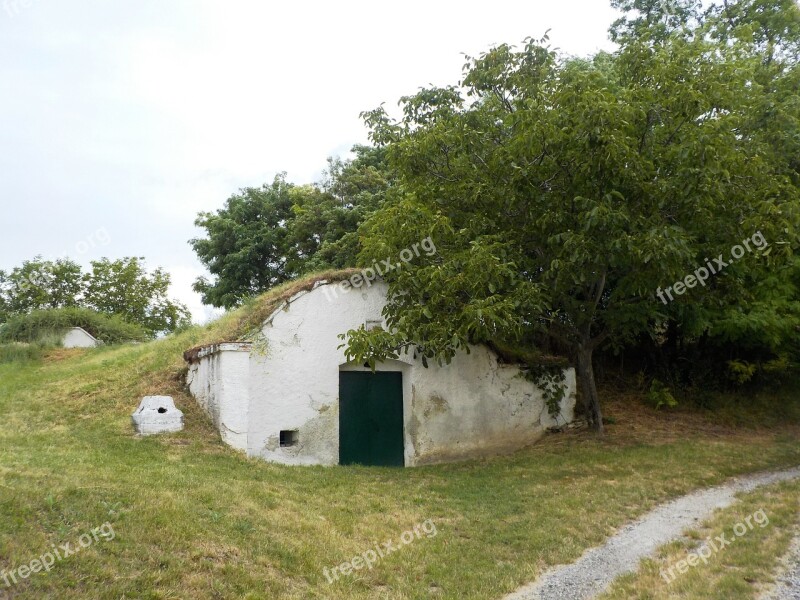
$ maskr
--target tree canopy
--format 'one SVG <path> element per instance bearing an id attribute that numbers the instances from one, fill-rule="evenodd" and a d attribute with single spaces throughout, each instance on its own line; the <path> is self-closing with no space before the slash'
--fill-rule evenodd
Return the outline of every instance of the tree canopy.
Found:
<path id="1" fill-rule="evenodd" d="M 349 331 L 347 351 L 352 359 L 373 361 L 395 356 L 408 347 L 430 359 L 446 361 L 468 344 L 491 341 L 518 343 L 537 335 L 555 339 L 575 361 L 588 418 L 598 430 L 603 426 L 593 372 L 593 353 L 599 346 L 624 345 L 640 335 L 660 336 L 671 321 L 700 334 L 784 336 L 800 324 L 797 296 L 798 168 L 798 7 L 783 0 L 744 0 L 703 8 L 689 1 L 615 0 L 625 15 L 610 31 L 619 50 L 585 59 L 560 56 L 544 40 L 528 40 L 520 50 L 504 44 L 466 62 L 463 79 L 453 86 L 425 89 L 401 99 L 402 117 L 393 120 L 382 107 L 364 114 L 374 142 L 385 150 L 396 180 L 383 207 L 364 222 L 361 258 L 365 265 L 430 236 L 439 252 L 388 274 L 390 302 L 385 311 L 390 331 Z M 766 242 L 699 284 L 686 277 L 756 235 Z M 657 291 L 684 280 L 686 290 L 667 305 L 658 299 Z"/>
<path id="2" fill-rule="evenodd" d="M 91 262 L 90 272 L 84 272 L 80 265 L 69 259 L 45 260 L 38 256 L 7 273 L 0 271 L 0 322 L 36 311 L 75 308 L 90 309 L 106 315 L 114 315 L 127 322 L 139 326 L 151 335 L 173 331 L 192 322 L 186 305 L 169 298 L 170 275 L 160 268 L 148 272 L 142 257 L 130 257 L 114 260 L 105 258 Z"/>
<path id="3" fill-rule="evenodd" d="M 381 204 L 389 183 L 383 149 L 356 145 L 353 160 L 329 159 L 324 179 L 320 184 L 297 185 L 287 181 L 285 174 L 278 175 L 271 184 L 266 184 L 259 188 L 248 187 L 231 196 L 220 211 L 200 213 L 195 223 L 205 230 L 206 237 L 191 239 L 190 243 L 201 261 L 212 275 L 212 281 L 199 277 L 193 288 L 202 295 L 204 303 L 227 308 L 239 305 L 243 300 L 300 275 L 317 270 L 354 266 L 359 248 L 357 229 L 361 222 Z"/>

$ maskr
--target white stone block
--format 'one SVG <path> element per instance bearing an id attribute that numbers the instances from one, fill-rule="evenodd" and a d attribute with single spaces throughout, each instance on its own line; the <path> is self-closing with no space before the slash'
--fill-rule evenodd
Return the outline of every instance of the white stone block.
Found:
<path id="1" fill-rule="evenodd" d="M 145 396 L 132 416 L 132 420 L 137 433 L 144 435 L 149 435 L 181 431 L 184 426 L 184 417 L 182 412 L 176 408 L 172 396 Z"/>

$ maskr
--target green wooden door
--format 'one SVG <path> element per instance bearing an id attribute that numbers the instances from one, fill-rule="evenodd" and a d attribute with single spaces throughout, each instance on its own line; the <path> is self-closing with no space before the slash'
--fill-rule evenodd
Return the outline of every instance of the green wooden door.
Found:
<path id="1" fill-rule="evenodd" d="M 340 372 L 340 412 L 339 417 L 340 465 L 356 464 L 379 466 L 404 466 L 402 375 L 400 372 Z"/>

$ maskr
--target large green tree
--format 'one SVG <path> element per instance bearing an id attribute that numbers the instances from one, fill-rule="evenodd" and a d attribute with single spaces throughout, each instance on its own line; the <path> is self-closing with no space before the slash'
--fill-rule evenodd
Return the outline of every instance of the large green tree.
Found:
<path id="1" fill-rule="evenodd" d="M 661 4 L 647 0 L 636 0 L 612 29 L 612 33 L 629 36 L 626 45 L 647 46 L 662 38 L 665 32 L 688 43 L 700 35 L 714 41 L 728 61 L 747 74 L 742 80 L 732 82 L 731 90 L 741 94 L 735 125 L 736 135 L 758 149 L 760 160 L 770 165 L 777 182 L 796 188 L 800 182 L 798 167 L 800 163 L 800 95 L 800 71 L 797 66 L 800 55 L 800 12 L 792 0 L 746 0 L 711 4 L 703 13 L 696 2 L 677 2 Z M 758 270 L 749 272 L 740 265 L 734 266 L 705 293 L 689 302 L 672 303 L 666 308 L 667 318 L 652 327 L 660 335 L 646 345 L 660 344 L 657 354 L 664 377 L 677 382 L 690 382 L 693 369 L 709 385 L 709 368 L 719 381 L 725 379 L 729 360 L 764 360 L 796 353 L 795 332 L 800 324 L 799 291 L 800 263 L 795 257 L 780 264 L 773 264 L 768 272 Z M 796 208 L 791 202 L 784 206 L 790 221 Z M 780 249 L 793 234 L 790 230 L 787 239 L 776 240 Z M 683 15 L 683 19 L 673 20 L 675 14 Z"/>
<path id="2" fill-rule="evenodd" d="M 271 184 L 256 188 L 244 188 L 227 200 L 224 208 L 213 213 L 205 212 L 198 215 L 195 224 L 205 229 L 208 237 L 192 239 L 190 243 L 200 260 L 214 277 L 213 282 L 203 277 L 195 282 L 194 289 L 201 294 L 204 303 L 220 307 L 234 307 L 245 298 L 282 282 L 293 276 L 292 256 L 288 248 L 286 223 L 292 219 L 292 200 L 290 194 L 294 186 L 286 182 L 284 175 L 278 175 Z"/>
<path id="3" fill-rule="evenodd" d="M 161 268 L 147 271 L 142 257 L 128 257 L 123 259 L 111 260 L 106 258 L 91 262 L 91 271 L 85 275 L 85 285 L 83 305 L 105 314 L 116 315 L 131 323 L 140 325 L 151 335 L 173 331 L 191 323 L 191 316 L 186 306 L 169 298 L 170 275 Z"/>
<path id="4" fill-rule="evenodd" d="M 287 181 L 285 175 L 278 175 L 272 184 L 256 188 L 245 188 L 230 197 L 220 211 L 200 213 L 195 224 L 204 229 L 207 236 L 193 239 L 190 243 L 201 261 L 212 275 L 212 279 L 198 278 L 193 288 L 201 294 L 205 303 L 226 308 L 237 306 L 245 299 L 304 273 L 316 270 L 354 266 L 359 248 L 357 229 L 361 222 L 381 204 L 389 182 L 383 149 L 366 146 L 354 146 L 354 159 L 346 161 L 331 158 L 323 182 L 313 185 L 296 185 Z"/>
<path id="5" fill-rule="evenodd" d="M 290 240 L 297 249 L 303 248 L 299 271 L 306 272 L 328 268 L 342 268 L 355 266 L 360 247 L 357 230 L 360 224 L 381 205 L 390 182 L 385 159 L 385 149 L 358 145 L 353 148 L 356 158 L 346 161 L 336 158 L 329 159 L 324 179 L 319 186 L 307 186 L 316 190 L 299 197 L 293 206 L 295 217 L 290 226 Z"/>
<path id="6" fill-rule="evenodd" d="M 4 270 L 0 270 L 0 323 L 5 323 L 10 315 L 10 308 L 8 303 L 7 288 L 8 275 Z"/>
<path id="7" fill-rule="evenodd" d="M 42 309 L 51 309 L 77 306 L 80 301 L 83 287 L 81 266 L 69 259 L 45 260 L 38 256 L 31 260 L 27 260 L 7 274 L 0 273 L 0 294 L 3 298 L 2 302 L 8 314 L 19 314 Z"/>
<path id="8" fill-rule="evenodd" d="M 376 143 L 385 146 L 398 180 L 386 205 L 365 223 L 362 259 L 367 263 L 393 254 L 430 235 L 439 253 L 387 274 L 390 301 L 385 311 L 390 330 L 349 331 L 347 351 L 351 358 L 375 361 L 409 350 L 443 362 L 469 343 L 493 341 L 517 343 L 539 333 L 555 338 L 574 360 L 587 415 L 595 428 L 602 431 L 602 416 L 593 373 L 593 352 L 603 344 L 623 344 L 643 332 L 654 332 L 671 318 L 671 311 L 693 309 L 698 328 L 710 328 L 726 313 L 740 312 L 740 326 L 752 327 L 778 306 L 786 310 L 772 319 L 798 322 L 790 284 L 777 291 L 759 283 L 790 269 L 792 252 L 797 245 L 798 189 L 790 171 L 793 158 L 780 151 L 777 122 L 796 123 L 798 104 L 788 99 L 766 114 L 768 86 L 757 83 L 765 62 L 759 40 L 743 35 L 720 38 L 726 21 L 687 2 L 620 2 L 628 18 L 615 25 L 619 51 L 585 60 L 559 57 L 543 41 L 528 41 L 519 52 L 504 44 L 468 61 L 458 86 L 427 89 L 402 99 L 403 116 L 395 121 L 381 107 L 364 115 Z M 770 244 L 725 267 L 666 306 L 655 294 L 721 255 L 725 261 L 731 248 L 758 233 Z M 795 19 L 797 8 L 772 3 L 787 22 Z M 797 66 L 788 62 L 774 77 L 796 77 Z M 759 117 L 770 122 L 765 128 L 753 127 Z M 669 14 L 656 14 L 660 4 Z"/>
<path id="9" fill-rule="evenodd" d="M 91 263 L 91 271 L 85 273 L 79 264 L 67 258 L 50 261 L 37 257 L 7 272 L 0 271 L 0 324 L 12 317 L 26 315 L 36 311 L 70 308 L 89 308 L 99 312 L 120 317 L 130 323 L 141 326 L 151 335 L 168 332 L 190 323 L 190 316 L 186 306 L 169 298 L 168 291 L 171 281 L 169 274 L 160 268 L 148 272 L 142 258 L 132 257 L 115 260 L 105 258 Z"/>

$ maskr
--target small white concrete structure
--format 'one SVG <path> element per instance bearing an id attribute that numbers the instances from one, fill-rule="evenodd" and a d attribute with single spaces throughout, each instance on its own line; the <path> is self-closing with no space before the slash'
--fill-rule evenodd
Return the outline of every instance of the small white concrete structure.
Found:
<path id="1" fill-rule="evenodd" d="M 67 331 L 62 340 L 62 346 L 65 348 L 91 348 L 96 347 L 102 343 L 97 339 L 80 327 L 74 327 Z"/>
<path id="2" fill-rule="evenodd" d="M 251 343 L 222 343 L 201 348 L 193 360 L 190 370 L 191 383 L 190 389 L 200 405 L 210 417 L 225 443 L 237 449 L 247 450 L 247 434 L 249 427 L 248 417 L 249 413 L 250 357 Z"/>
<path id="3" fill-rule="evenodd" d="M 427 368 L 411 354 L 377 365 L 377 375 L 364 366 L 346 361 L 339 334 L 364 326 L 386 326 L 381 313 L 386 301 L 386 285 L 380 281 L 345 293 L 322 281 L 290 298 L 265 321 L 255 343 L 227 342 L 193 349 L 184 354 L 189 366 L 186 385 L 208 415 L 226 443 L 252 456 L 286 464 L 391 464 L 411 466 L 450 461 L 513 450 L 534 442 L 550 427 L 573 421 L 575 398 L 575 370 L 565 369 L 566 394 L 556 417 L 550 416 L 541 389 L 525 377 L 520 365 L 504 364 L 488 346 L 474 346 L 469 353 L 458 353 L 446 367 L 430 363 Z"/>
<path id="4" fill-rule="evenodd" d="M 144 435 L 150 435 L 182 431 L 184 425 L 184 414 L 176 408 L 172 396 L 145 396 L 136 411 L 132 415 L 132 420 L 137 433 Z"/>

